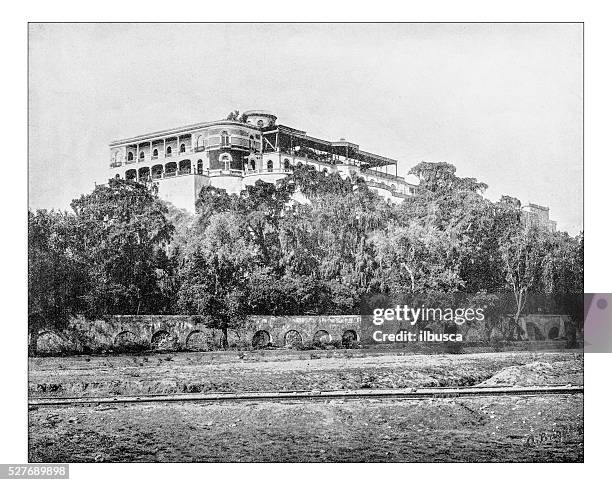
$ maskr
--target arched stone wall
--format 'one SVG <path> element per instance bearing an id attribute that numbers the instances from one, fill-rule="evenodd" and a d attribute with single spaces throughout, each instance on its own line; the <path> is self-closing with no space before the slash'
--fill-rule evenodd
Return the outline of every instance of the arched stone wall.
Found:
<path id="1" fill-rule="evenodd" d="M 73 319 L 68 329 L 61 333 L 55 332 L 54 347 L 63 346 L 63 351 L 86 352 L 120 351 L 126 342 L 132 342 L 139 350 L 218 350 L 223 337 L 221 330 L 208 328 L 204 325 L 202 317 L 182 315 L 119 315 L 100 320 Z M 342 316 L 251 316 L 242 328 L 228 330 L 228 342 L 231 348 L 246 349 L 253 348 L 256 335 L 264 335 L 264 344 L 258 346 L 289 347 L 298 347 L 335 342 L 350 346 L 358 342 L 367 344 L 373 340 L 369 327 L 361 325 L 361 315 Z M 565 338 L 568 317 L 561 315 L 526 315 L 519 322 L 526 335 L 529 324 L 532 335 L 540 335 L 544 340 Z M 53 330 L 40 331 L 35 338 L 39 339 Z M 474 331 L 469 340 L 481 340 Z M 462 333 L 469 333 L 467 328 L 462 328 Z"/>

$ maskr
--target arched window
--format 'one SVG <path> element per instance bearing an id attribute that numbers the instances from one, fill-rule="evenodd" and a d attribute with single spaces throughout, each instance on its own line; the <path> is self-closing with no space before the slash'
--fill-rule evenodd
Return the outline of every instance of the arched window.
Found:
<path id="1" fill-rule="evenodd" d="M 179 151 L 181 152 L 179 153 L 184 153 L 185 151 L 185 144 L 181 144 L 180 147 Z"/>
<path id="2" fill-rule="evenodd" d="M 131 152 L 129 152 L 128 155 L 127 159 L 129 160 L 127 161 L 132 161 L 134 157 L 133 153 Z"/>
<path id="3" fill-rule="evenodd" d="M 227 131 L 223 131 L 221 134 L 221 145 L 225 147 L 230 145 L 230 139 L 229 135 Z"/>
<path id="4" fill-rule="evenodd" d="M 166 149 L 166 156 L 168 157 L 172 155 L 172 147 L 170 146 L 169 145 Z"/>
<path id="5" fill-rule="evenodd" d="M 223 170 L 229 171 L 231 167 L 231 160 L 232 160 L 230 155 L 226 153 L 221 155 L 220 160 L 223 165 Z"/>
<path id="6" fill-rule="evenodd" d="M 249 149 L 254 149 L 255 145 L 254 137 L 252 134 L 249 138 Z"/>
<path id="7" fill-rule="evenodd" d="M 158 149 L 154 149 L 153 152 L 153 157 L 154 159 L 158 158 Z"/>
<path id="8" fill-rule="evenodd" d="M 256 168 L 256 164 L 255 160 L 252 159 L 250 162 L 251 169 L 254 171 Z"/>
<path id="9" fill-rule="evenodd" d="M 150 171 L 149 167 L 143 167 L 139 169 L 138 174 L 138 180 L 141 181 L 148 181 L 150 178 Z"/>
<path id="10" fill-rule="evenodd" d="M 197 174 L 203 174 L 203 162 L 200 158 L 197 162 Z"/>
<path id="11" fill-rule="evenodd" d="M 120 174 L 116 174 L 115 177 L 115 179 L 119 179 L 120 178 Z"/>
<path id="12" fill-rule="evenodd" d="M 125 172 L 125 179 L 128 180 L 136 180 L 137 174 L 135 169 L 130 169 Z"/>
<path id="13" fill-rule="evenodd" d="M 151 168 L 151 175 L 153 179 L 158 179 L 162 177 L 163 171 L 163 166 L 161 165 L 156 165 Z"/>
<path id="14" fill-rule="evenodd" d="M 139 159 L 142 160 L 144 160 L 145 156 L 144 151 L 141 151 L 139 155 Z"/>
<path id="15" fill-rule="evenodd" d="M 288 172 L 289 170 L 290 172 L 290 163 L 289 159 L 284 159 L 284 170 Z"/>
<path id="16" fill-rule="evenodd" d="M 183 160 L 179 162 L 179 174 L 190 174 L 191 172 L 191 161 L 189 160 Z"/>
<path id="17" fill-rule="evenodd" d="M 268 172 L 272 172 L 273 170 L 273 162 L 272 160 L 268 160 L 267 165 L 267 170 Z"/>
<path id="18" fill-rule="evenodd" d="M 176 175 L 177 171 L 177 166 L 176 162 L 170 162 L 165 165 L 164 172 L 164 177 L 172 177 Z"/>

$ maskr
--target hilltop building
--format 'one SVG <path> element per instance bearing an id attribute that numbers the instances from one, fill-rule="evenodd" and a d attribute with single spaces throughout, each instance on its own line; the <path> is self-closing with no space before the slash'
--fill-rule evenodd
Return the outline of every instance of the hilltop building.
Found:
<path id="1" fill-rule="evenodd" d="M 531 203 L 530 203 L 523 207 L 524 220 L 527 226 L 536 226 L 554 233 L 556 230 L 557 222 L 549 218 L 549 208 L 547 207 Z"/>
<path id="2" fill-rule="evenodd" d="M 291 173 L 296 166 L 307 165 L 326 173 L 337 173 L 344 178 L 356 173 L 364 178 L 369 187 L 387 200 L 398 203 L 414 194 L 416 186 L 397 174 L 397 161 L 383 156 L 361 150 L 359 145 L 345 140 L 329 141 L 310 136 L 303 131 L 279 124 L 275 115 L 266 111 L 248 111 L 243 114 L 242 121 L 228 120 L 205 122 L 114 141 L 110 143 L 110 176 L 157 184 L 159 197 L 194 213 L 196 200 L 202 187 L 209 185 L 225 189 L 230 193 L 237 193 L 258 180 L 273 183 Z"/>

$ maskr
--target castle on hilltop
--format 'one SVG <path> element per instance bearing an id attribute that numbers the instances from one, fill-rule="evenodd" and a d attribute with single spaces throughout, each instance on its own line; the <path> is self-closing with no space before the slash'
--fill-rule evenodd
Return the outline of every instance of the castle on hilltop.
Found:
<path id="1" fill-rule="evenodd" d="M 239 120 L 226 120 L 207 122 L 165 130 L 110 142 L 110 177 L 154 183 L 158 186 L 158 195 L 178 207 L 195 213 L 195 203 L 202 187 L 211 185 L 235 194 L 259 180 L 273 183 L 291 173 L 295 167 L 302 165 L 310 166 L 323 173 L 337 173 L 344 178 L 358 173 L 371 189 L 387 200 L 398 203 L 414 194 L 416 187 L 397 174 L 397 161 L 383 156 L 361 150 L 359 145 L 345 140 L 329 141 L 310 136 L 303 131 L 279 124 L 275 115 L 266 111 L 246 111 Z"/>
<path id="2" fill-rule="evenodd" d="M 254 185 L 257 180 L 273 183 L 291 173 L 295 167 L 302 165 L 309 166 L 323 173 L 337 173 L 344 178 L 354 175 L 362 176 L 369 188 L 390 202 L 399 203 L 415 194 L 417 186 L 410 183 L 397 173 L 397 160 L 362 150 L 357 144 L 345 140 L 329 141 L 313 137 L 300 130 L 279 124 L 275 115 L 267 111 L 254 110 L 243 113 L 241 118 L 199 123 L 110 142 L 110 178 L 120 178 L 156 184 L 160 198 L 170 202 L 177 207 L 195 213 L 195 205 L 202 187 L 211 186 L 224 189 L 229 193 L 239 193 L 248 185 Z M 525 224 L 539 226 L 553 232 L 556 230 L 556 222 L 549 219 L 548 208 L 534 204 L 529 204 L 523 207 Z"/>

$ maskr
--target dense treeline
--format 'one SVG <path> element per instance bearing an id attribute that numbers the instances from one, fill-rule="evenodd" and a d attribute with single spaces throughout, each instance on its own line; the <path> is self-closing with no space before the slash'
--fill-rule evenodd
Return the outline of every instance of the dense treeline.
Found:
<path id="1" fill-rule="evenodd" d="M 361 299 L 369 293 L 426 295 L 440 299 L 448 295 L 465 294 L 478 303 L 494 307 L 503 293 L 509 295 L 516 316 L 543 301 L 529 297 L 536 294 L 582 294 L 583 240 L 560 232 L 552 233 L 523 226 L 520 202 L 508 196 L 495 203 L 483 197 L 486 185 L 474 179 L 457 177 L 451 164 L 422 162 L 410 171 L 421 180 L 417 195 L 400 205 L 389 204 L 369 190 L 361 178 L 344 179 L 302 167 L 275 185 L 258 182 L 237 196 L 206 186 L 200 194 L 197 217 L 180 211 L 158 199 L 153 190 L 139 183 L 115 179 L 72 202 L 72 213 L 41 210 L 29 214 L 29 311 L 31 332 L 43 327 L 63 327 L 70 315 L 178 313 L 203 315 L 208 325 L 224 330 L 241 324 L 247 314 L 337 314 L 358 313 Z M 566 313 L 579 314 L 575 302 L 561 301 Z M 517 335 L 517 325 L 502 329 L 507 339 Z"/>

